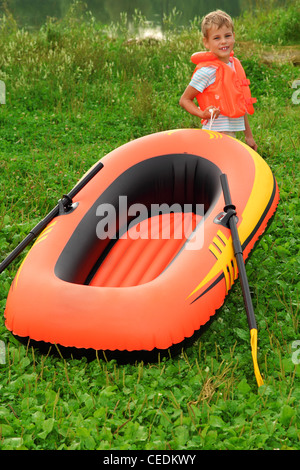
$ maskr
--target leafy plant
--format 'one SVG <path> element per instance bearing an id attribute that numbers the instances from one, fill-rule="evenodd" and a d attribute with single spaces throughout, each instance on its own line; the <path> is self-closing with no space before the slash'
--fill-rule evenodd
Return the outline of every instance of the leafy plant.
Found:
<path id="1" fill-rule="evenodd" d="M 300 36 L 300 30 L 299 26 L 300 18 L 300 4 L 299 0 L 287 1 L 283 6 L 273 5 L 278 2 L 258 2 L 258 7 L 251 10 L 247 10 L 236 22 L 237 29 L 240 34 L 240 39 L 253 40 L 266 44 L 299 44 Z M 262 6 L 260 3 L 264 3 Z"/>

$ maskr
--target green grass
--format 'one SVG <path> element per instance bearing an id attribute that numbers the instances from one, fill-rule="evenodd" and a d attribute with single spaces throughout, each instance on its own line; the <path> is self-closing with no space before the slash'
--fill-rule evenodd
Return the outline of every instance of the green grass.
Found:
<path id="1" fill-rule="evenodd" d="M 258 42 L 270 45 L 277 44 L 299 44 L 300 40 L 300 4 L 299 0 L 288 0 L 279 6 L 277 0 L 256 0 L 256 7 L 245 11 L 243 15 L 237 21 L 238 32 L 240 39 L 254 40 Z"/>
<path id="2" fill-rule="evenodd" d="M 260 56 L 265 43 L 249 43 L 245 52 L 242 43 L 237 43 L 236 52 L 243 63 L 251 80 L 253 93 L 259 100 L 250 122 L 261 154 L 269 164 L 279 183 L 281 201 L 272 222 L 247 262 L 247 270 L 258 326 L 259 349 L 258 357 L 265 384 L 258 391 L 254 377 L 249 342 L 249 335 L 241 290 L 238 281 L 210 326 L 193 345 L 177 356 L 154 364 L 136 363 L 123 365 L 97 357 L 92 362 L 40 354 L 38 350 L 19 344 L 5 328 L 3 315 L 0 320 L 1 359 L 0 364 L 0 449 L 157 449 L 161 450 L 234 449 L 299 449 L 299 272 L 299 105 L 292 103 L 293 82 L 300 78 L 299 68 L 289 63 L 265 65 Z M 193 70 L 188 57 L 200 47 L 200 36 L 195 26 L 176 33 L 169 33 L 166 41 L 130 41 L 123 22 L 113 30 L 90 22 L 78 21 L 70 14 L 61 24 L 50 21 L 38 32 L 30 34 L 17 28 L 12 18 L 7 15 L 0 28 L 0 45 L 5 52 L 0 59 L 0 80 L 6 81 L 6 103 L 0 110 L 0 260 L 4 258 L 57 202 L 61 195 L 69 191 L 87 169 L 101 157 L 118 146 L 145 134 L 173 128 L 199 127 L 199 122 L 180 109 L 178 102 Z M 9 288 L 25 252 L 0 277 L 0 306 L 3 313 Z M 243 42 L 258 39 L 242 36 Z"/>

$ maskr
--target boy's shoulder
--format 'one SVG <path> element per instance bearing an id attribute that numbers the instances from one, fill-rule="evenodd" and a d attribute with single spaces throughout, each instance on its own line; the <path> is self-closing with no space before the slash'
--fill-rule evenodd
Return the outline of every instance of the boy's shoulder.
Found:
<path id="1" fill-rule="evenodd" d="M 198 68 L 197 69 L 194 74 L 196 77 L 201 78 L 211 78 L 215 77 L 216 73 L 217 67 L 213 65 L 208 65 L 210 66 L 205 66 Z"/>
<path id="2" fill-rule="evenodd" d="M 200 74 L 214 74 L 216 71 L 218 67 L 214 65 L 204 65 L 206 66 L 199 67 L 195 72 L 195 73 Z"/>
<path id="3" fill-rule="evenodd" d="M 195 71 L 193 75 L 192 76 L 190 84 L 199 91 L 201 92 L 208 86 L 214 83 L 216 79 L 216 74 L 217 70 L 216 67 L 212 66 L 205 66 Z"/>

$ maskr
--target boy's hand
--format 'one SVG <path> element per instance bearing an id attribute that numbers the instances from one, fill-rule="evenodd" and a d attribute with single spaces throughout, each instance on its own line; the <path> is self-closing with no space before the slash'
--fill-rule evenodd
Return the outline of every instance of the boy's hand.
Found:
<path id="1" fill-rule="evenodd" d="M 253 136 L 249 123 L 247 114 L 245 114 L 244 118 L 245 126 L 245 130 L 244 132 L 246 144 L 254 150 L 257 151 L 257 145 L 253 137 Z"/>
<path id="2" fill-rule="evenodd" d="M 258 148 L 256 143 L 253 137 L 252 136 L 250 137 L 245 137 L 246 144 L 252 148 L 253 150 L 257 151 L 257 147 Z"/>
<path id="3" fill-rule="evenodd" d="M 215 119 L 217 119 L 220 113 L 220 109 L 213 106 L 210 106 L 206 108 L 202 113 L 203 114 L 202 119 L 206 119 L 208 120 L 212 118 Z M 209 111 L 212 110 L 213 112 Z"/>

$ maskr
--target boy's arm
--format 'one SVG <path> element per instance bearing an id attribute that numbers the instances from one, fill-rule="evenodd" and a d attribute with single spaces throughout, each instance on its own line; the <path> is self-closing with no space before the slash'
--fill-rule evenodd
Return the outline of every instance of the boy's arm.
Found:
<path id="1" fill-rule="evenodd" d="M 253 137 L 253 136 L 248 119 L 248 117 L 246 113 L 244 117 L 245 125 L 245 129 L 244 133 L 245 137 L 245 140 L 248 146 L 250 146 L 253 150 L 257 151 L 257 145 Z"/>
<path id="2" fill-rule="evenodd" d="M 189 85 L 185 90 L 179 101 L 180 106 L 192 115 L 199 117 L 201 119 L 210 119 L 211 115 L 208 109 L 213 109 L 214 113 L 213 113 L 215 120 L 219 116 L 220 112 L 219 109 L 214 107 L 215 106 L 210 106 L 203 111 L 195 104 L 194 100 L 198 93 L 200 92 L 193 87 Z"/>

